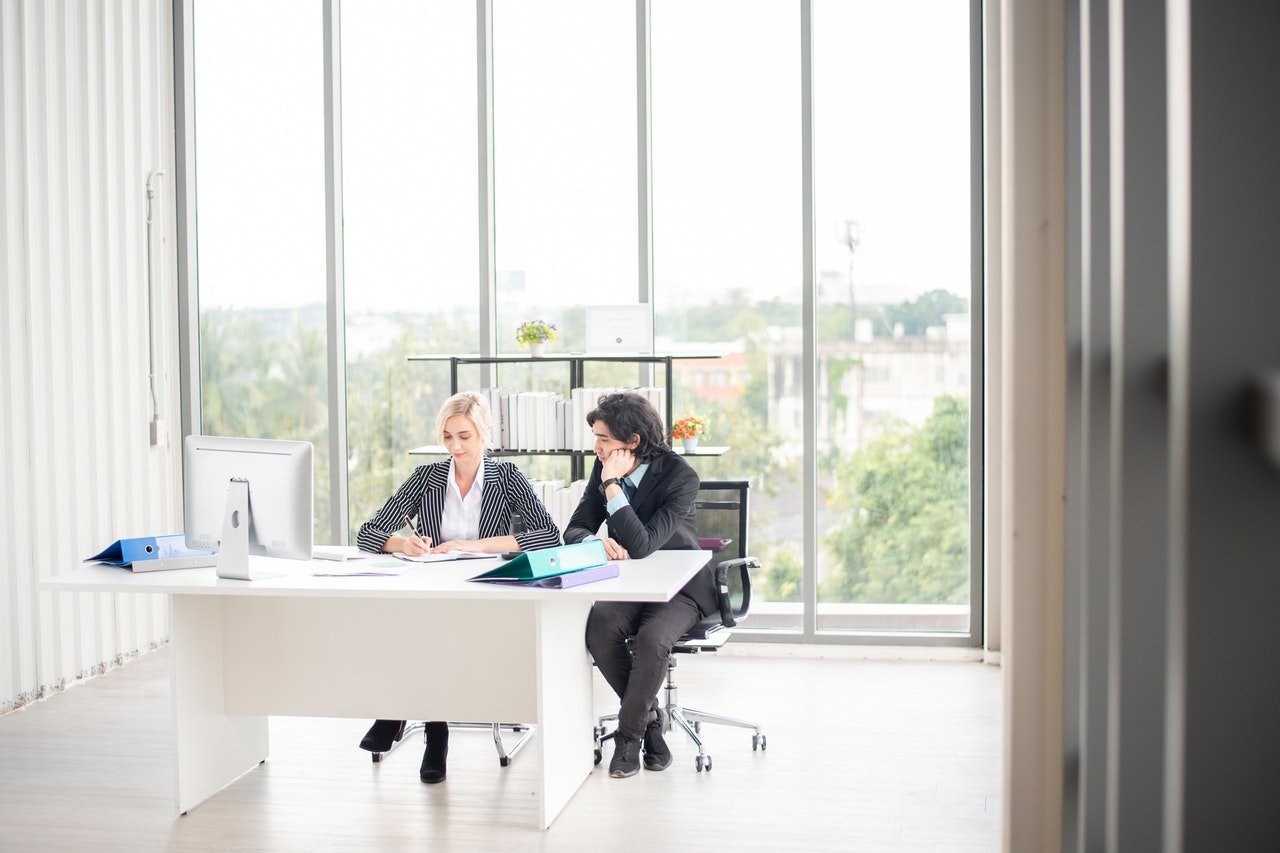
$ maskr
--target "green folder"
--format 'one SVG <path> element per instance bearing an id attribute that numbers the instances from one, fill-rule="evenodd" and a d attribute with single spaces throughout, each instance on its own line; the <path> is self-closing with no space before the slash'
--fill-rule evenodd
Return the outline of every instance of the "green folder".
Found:
<path id="1" fill-rule="evenodd" d="M 468 579 L 475 581 L 531 581 L 578 571 L 607 563 L 604 547 L 602 540 L 588 540 L 574 544 L 524 552 L 500 566 Z"/>

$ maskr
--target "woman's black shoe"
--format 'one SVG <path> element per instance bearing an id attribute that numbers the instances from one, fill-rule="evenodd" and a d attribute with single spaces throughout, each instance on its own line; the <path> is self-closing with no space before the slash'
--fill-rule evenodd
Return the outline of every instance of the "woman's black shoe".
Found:
<path id="1" fill-rule="evenodd" d="M 446 764 L 449 734 L 447 722 L 427 722 L 425 726 L 426 734 L 426 745 L 423 759 L 420 770 L 420 778 L 423 783 L 434 784 L 444 781 L 446 774 Z"/>
<path id="2" fill-rule="evenodd" d="M 402 720 L 380 720 L 376 720 L 360 742 L 360 748 L 371 752 L 380 753 L 389 751 L 395 742 L 400 741 L 406 726 L 406 722 Z"/>

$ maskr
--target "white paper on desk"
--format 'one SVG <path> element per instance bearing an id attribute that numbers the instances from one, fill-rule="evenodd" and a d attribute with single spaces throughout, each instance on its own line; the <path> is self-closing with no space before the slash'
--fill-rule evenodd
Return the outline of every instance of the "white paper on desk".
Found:
<path id="1" fill-rule="evenodd" d="M 450 561 L 462 559 L 474 559 L 491 558 L 499 555 L 490 553 L 463 551 L 458 550 L 440 553 L 431 553 L 415 556 L 411 556 L 398 552 L 393 555 L 399 560 L 418 563 L 429 563 Z"/>
<path id="2" fill-rule="evenodd" d="M 377 556 L 372 553 L 359 550 L 358 546 L 313 546 L 312 553 L 313 559 L 321 559 L 333 561 L 342 561 L 359 560 Z"/>
<path id="3" fill-rule="evenodd" d="M 388 559 L 381 559 L 373 561 L 350 561 L 314 569 L 312 575 L 318 577 L 392 576 L 400 576 L 410 568 L 409 564 L 400 560 Z"/>

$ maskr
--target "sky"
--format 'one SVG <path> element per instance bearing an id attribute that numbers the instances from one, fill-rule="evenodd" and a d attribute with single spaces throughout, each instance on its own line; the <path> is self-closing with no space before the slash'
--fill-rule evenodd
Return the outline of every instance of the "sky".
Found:
<path id="1" fill-rule="evenodd" d="M 940 287 L 967 295 L 969 284 L 969 4 L 961 0 L 814 0 L 816 238 L 818 269 L 832 288 L 846 289 L 850 273 L 860 301 L 898 301 Z M 744 288 L 752 298 L 801 299 L 800 39 L 798 5 L 787 0 L 653 0 L 651 15 L 651 117 L 655 302 Z M 635 22 L 633 0 L 494 0 L 494 169 L 497 269 L 523 272 L 526 293 L 548 305 L 633 303 L 637 291 Z M 478 239 L 475 24 L 474 3 L 366 0 L 342 5 L 344 261 L 349 313 L 475 305 Z M 198 257 L 201 307 L 278 307 L 322 301 L 325 290 L 321 5 L 315 0 L 197 0 L 195 8 Z M 847 221 L 856 222 L 857 244 L 852 255 L 845 239 Z"/>

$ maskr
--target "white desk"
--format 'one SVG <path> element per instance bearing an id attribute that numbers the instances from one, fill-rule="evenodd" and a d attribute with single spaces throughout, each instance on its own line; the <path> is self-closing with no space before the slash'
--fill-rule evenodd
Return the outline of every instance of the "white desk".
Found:
<path id="1" fill-rule="evenodd" d="M 313 577 L 312 567 L 333 568 L 335 563 L 250 558 L 289 576 L 250 582 L 219 579 L 212 568 L 135 574 L 109 566 L 89 565 L 40 583 L 41 590 L 169 594 L 171 623 L 171 681 L 177 811 L 183 814 L 268 757 L 268 715 L 475 720 L 535 723 L 540 829 L 549 826 L 591 771 L 593 764 L 591 664 L 583 640 L 587 613 L 594 600 L 668 601 L 712 556 L 708 551 L 661 551 L 643 560 L 623 562 L 620 577 L 565 590 L 494 586 L 465 580 L 497 564 L 497 559 L 413 565 L 404 575 L 389 577 Z"/>

